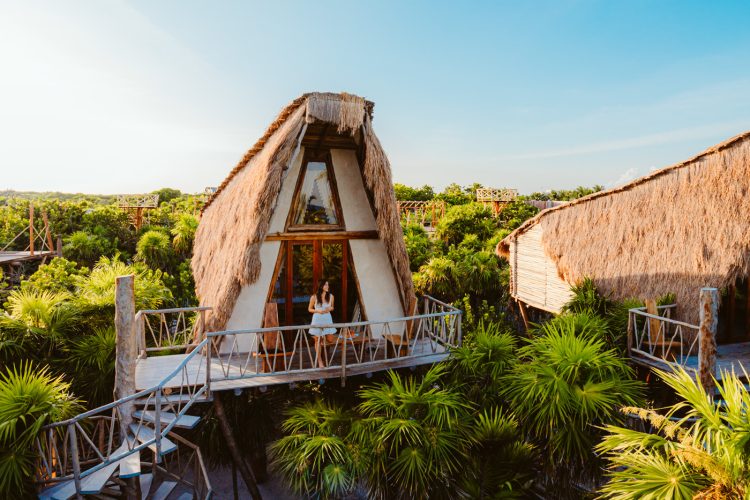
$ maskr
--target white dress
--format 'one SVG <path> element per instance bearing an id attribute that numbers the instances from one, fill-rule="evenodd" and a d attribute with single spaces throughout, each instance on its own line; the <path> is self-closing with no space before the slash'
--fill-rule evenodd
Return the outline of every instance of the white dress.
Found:
<path id="1" fill-rule="evenodd" d="M 330 312 L 315 312 L 312 317 L 311 326 L 324 326 L 333 324 L 332 316 Z M 319 336 L 336 333 L 336 329 L 329 327 L 327 328 L 310 328 L 309 333 L 315 336 Z M 324 303 L 322 304 L 318 303 L 316 298 L 315 311 L 322 311 L 330 306 L 330 303 Z"/>

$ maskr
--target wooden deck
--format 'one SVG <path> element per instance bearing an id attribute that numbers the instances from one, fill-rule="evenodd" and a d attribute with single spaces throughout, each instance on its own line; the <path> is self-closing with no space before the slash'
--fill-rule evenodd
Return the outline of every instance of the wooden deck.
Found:
<path id="1" fill-rule="evenodd" d="M 416 343 L 412 351 L 412 355 L 386 358 L 385 350 L 373 361 L 357 362 L 356 355 L 351 347 L 347 350 L 346 359 L 343 364 L 340 356 L 335 354 L 332 366 L 321 368 L 313 366 L 309 361 L 314 354 L 297 358 L 305 360 L 300 368 L 297 362 L 293 362 L 294 368 L 283 373 L 280 367 L 282 361 L 278 360 L 279 366 L 275 371 L 264 372 L 256 370 L 255 358 L 251 358 L 249 363 L 247 356 L 227 358 L 211 357 L 211 391 L 219 391 L 300 382 L 333 379 L 388 370 L 436 363 L 448 357 L 447 349 L 441 347 L 436 352 L 428 341 Z M 153 356 L 137 360 L 136 367 L 136 390 L 140 391 L 156 386 L 174 372 L 187 355 L 178 354 L 174 355 Z M 177 388 L 183 385 L 185 380 L 195 381 L 204 380 L 208 362 L 203 354 L 190 359 L 182 370 L 164 384 L 164 388 Z"/>
<path id="2" fill-rule="evenodd" d="M 30 251 L 2 251 L 0 254 L 0 264 L 9 264 L 15 262 L 27 261 L 46 258 L 46 257 L 55 256 L 57 252 L 49 251 L 36 251 L 32 256 Z"/>
<path id="3" fill-rule="evenodd" d="M 717 345 L 716 372 L 715 376 L 717 380 L 721 380 L 722 372 L 733 372 L 742 374 L 742 368 L 750 374 L 750 342 Z M 665 363 L 660 363 L 654 360 L 644 358 L 633 355 L 631 359 L 636 363 L 645 366 L 661 369 L 671 369 L 671 367 Z M 698 372 L 699 362 L 698 355 L 687 357 L 685 366 Z"/>

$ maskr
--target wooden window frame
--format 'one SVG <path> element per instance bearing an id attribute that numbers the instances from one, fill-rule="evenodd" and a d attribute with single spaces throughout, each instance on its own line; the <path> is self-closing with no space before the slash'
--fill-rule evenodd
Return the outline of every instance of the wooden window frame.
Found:
<path id="1" fill-rule="evenodd" d="M 329 149 L 306 149 L 303 156 L 302 164 L 296 184 L 295 189 L 285 227 L 285 232 L 318 232 L 345 231 L 345 223 L 336 181 L 331 154 Z M 326 167 L 326 171 L 337 221 L 337 224 L 294 224 L 295 211 L 300 194 L 301 189 L 307 172 L 308 163 L 315 162 L 324 163 Z"/>
<path id="2" fill-rule="evenodd" d="M 267 303 L 273 299 L 273 293 L 276 282 L 280 277 L 281 268 L 283 263 L 285 271 L 284 296 L 285 325 L 280 326 L 293 326 L 293 301 L 288 299 L 292 298 L 293 280 L 293 259 L 294 253 L 293 246 L 298 245 L 311 245 L 313 249 L 313 289 L 317 289 L 319 280 L 325 278 L 322 259 L 324 244 L 342 244 L 342 250 L 341 290 L 337 292 L 338 297 L 336 307 L 348 312 L 348 290 L 351 285 L 356 287 L 362 318 L 366 318 L 366 313 L 362 299 L 362 294 L 348 239 L 344 238 L 334 239 L 307 239 L 303 240 L 290 238 L 281 241 L 273 275 L 266 298 Z M 349 274 L 351 274 L 354 283 L 349 283 Z"/>

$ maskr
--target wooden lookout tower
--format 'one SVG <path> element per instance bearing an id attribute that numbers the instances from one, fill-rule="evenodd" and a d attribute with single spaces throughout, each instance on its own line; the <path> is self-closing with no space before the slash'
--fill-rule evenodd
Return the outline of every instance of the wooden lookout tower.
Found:
<path id="1" fill-rule="evenodd" d="M 140 195 L 118 195 L 117 200 L 117 206 L 127 212 L 131 222 L 137 232 L 142 227 L 145 215 L 147 211 L 158 207 L 159 201 L 159 194 L 142 194 Z"/>
<path id="2" fill-rule="evenodd" d="M 486 207 L 491 207 L 493 214 L 496 218 L 507 204 L 515 200 L 518 195 L 518 191 L 515 189 L 509 189 L 505 188 L 501 189 L 489 188 L 479 188 L 476 192 L 477 202 L 481 203 Z"/>

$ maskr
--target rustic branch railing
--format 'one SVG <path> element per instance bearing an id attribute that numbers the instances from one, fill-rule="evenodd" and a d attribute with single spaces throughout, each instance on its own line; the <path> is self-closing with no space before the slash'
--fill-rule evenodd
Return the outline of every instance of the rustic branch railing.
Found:
<path id="1" fill-rule="evenodd" d="M 74 478 L 76 483 L 76 491 L 80 491 L 80 480 L 111 464 L 151 446 L 155 447 L 157 456 L 161 457 L 161 442 L 170 432 L 179 420 L 196 401 L 206 398 L 209 390 L 206 364 L 200 363 L 198 367 L 188 369 L 193 358 L 201 358 L 209 341 L 204 339 L 158 385 L 92 410 L 80 414 L 70 419 L 45 426 L 36 441 L 36 450 L 38 454 L 38 462 L 36 467 L 37 483 L 49 485 Z M 144 410 L 139 416 L 122 414 L 123 408 L 131 408 L 134 401 L 148 408 L 154 408 L 151 419 Z M 135 436 L 149 436 L 143 439 L 121 436 L 119 431 L 122 420 L 131 422 L 130 428 Z M 168 411 L 178 416 L 162 427 L 159 417 L 162 411 Z M 180 383 L 178 389 L 165 390 L 165 384 L 179 376 Z M 154 428 L 152 433 L 147 428 Z"/>
<path id="2" fill-rule="evenodd" d="M 212 489 L 208 471 L 202 457 L 199 447 L 176 434 L 170 433 L 168 438 L 179 445 L 176 451 L 165 456 L 162 465 L 157 465 L 158 469 L 166 476 L 180 483 L 189 489 L 194 498 L 205 499 L 211 498 Z"/>
<path id="3" fill-rule="evenodd" d="M 146 357 L 149 352 L 181 350 L 193 348 L 204 338 L 206 319 L 206 313 L 212 309 L 211 307 L 187 307 L 157 310 L 143 310 L 138 312 L 135 317 L 137 332 L 137 343 L 136 348 L 140 357 Z"/>
<path id="4" fill-rule="evenodd" d="M 448 353 L 450 349 L 461 345 L 461 311 L 431 297 L 424 297 L 424 314 L 381 321 L 367 321 L 333 324 L 326 326 L 336 329 L 338 333 L 315 338 L 309 331 L 320 326 L 305 325 L 213 332 L 207 334 L 214 368 L 219 367 L 221 373 L 211 373 L 211 382 L 243 379 L 336 369 L 341 371 L 342 378 L 346 376 L 346 370 L 355 367 L 374 367 L 397 359 L 416 358 Z"/>
<path id="5" fill-rule="evenodd" d="M 345 378 L 348 368 L 363 367 L 360 373 L 403 359 L 448 354 L 450 349 L 462 345 L 461 310 L 426 295 L 423 300 L 423 314 L 380 321 L 364 321 L 329 325 L 338 331 L 335 335 L 316 337 L 309 335 L 310 325 L 266 328 L 205 333 L 200 342 L 187 343 L 186 332 L 196 333 L 193 325 L 204 324 L 207 307 L 141 311 L 135 316 L 142 328 L 136 339 L 140 355 L 166 349 L 189 348 L 179 364 L 155 386 L 68 419 L 45 426 L 35 442 L 39 457 L 36 467 L 38 483 L 47 486 L 74 478 L 79 493 L 81 480 L 109 465 L 148 447 L 154 447 L 157 458 L 162 456 L 162 441 L 195 402 L 207 400 L 214 382 L 296 373 L 310 373 L 321 368 L 337 371 Z M 188 484 L 200 495 L 211 490 L 202 460 L 198 457 L 202 485 L 198 483 L 198 475 L 192 476 L 194 483 Z M 134 402 L 153 411 L 124 415 Z M 122 421 L 130 422 L 131 436 L 120 436 Z M 177 415 L 164 426 L 160 417 L 164 410 Z M 194 322 L 185 318 L 190 313 L 198 317 Z"/>
<path id="6" fill-rule="evenodd" d="M 446 209 L 446 205 L 444 201 L 434 200 L 429 201 L 398 201 L 398 208 L 401 218 L 408 224 L 418 224 L 428 228 L 434 228 L 437 224 L 445 215 Z"/>
<path id="7" fill-rule="evenodd" d="M 631 357 L 635 358 L 640 357 L 653 363 L 663 368 L 672 369 L 680 366 L 689 371 L 697 372 L 695 368 L 687 364 L 692 356 L 694 361 L 699 354 L 699 326 L 671 319 L 671 312 L 677 305 L 671 304 L 657 307 L 658 315 L 648 314 L 645 307 L 629 309 L 628 334 L 628 351 Z"/>

